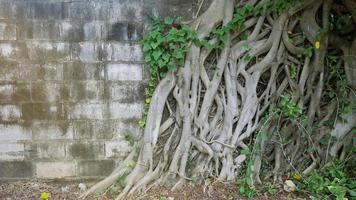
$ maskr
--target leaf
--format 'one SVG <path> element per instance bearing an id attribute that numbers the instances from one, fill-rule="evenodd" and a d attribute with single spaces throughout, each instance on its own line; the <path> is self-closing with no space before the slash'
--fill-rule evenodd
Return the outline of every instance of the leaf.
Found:
<path id="1" fill-rule="evenodd" d="M 173 36 L 177 34 L 178 33 L 178 29 L 174 28 L 172 28 L 169 32 L 168 34 L 173 35 Z"/>
<path id="2" fill-rule="evenodd" d="M 252 58 L 252 56 L 248 53 L 246 54 L 245 55 L 243 58 L 244 61 L 250 61 Z"/>
<path id="3" fill-rule="evenodd" d="M 158 60 L 158 62 L 159 68 L 163 68 L 166 64 L 167 63 L 163 60 L 162 59 Z"/>
<path id="4" fill-rule="evenodd" d="M 149 51 L 151 48 L 151 47 L 148 43 L 144 43 L 143 46 L 143 52 L 145 52 L 145 53 Z"/>
<path id="5" fill-rule="evenodd" d="M 241 186 L 239 189 L 239 191 L 241 194 L 245 194 L 245 187 Z"/>
<path id="6" fill-rule="evenodd" d="M 327 187 L 330 192 L 336 197 L 337 197 L 338 200 L 343 200 L 344 197 L 346 193 L 347 189 L 345 187 L 341 186 L 329 186 Z"/>
<path id="7" fill-rule="evenodd" d="M 348 190 L 349 195 L 352 197 L 356 197 L 356 191 L 349 189 L 351 190 Z"/>
<path id="8" fill-rule="evenodd" d="M 155 49 L 159 46 L 159 43 L 158 42 L 154 43 L 156 42 L 152 42 L 151 45 L 152 49 L 156 50 Z"/>
<path id="9" fill-rule="evenodd" d="M 162 54 L 162 53 L 159 49 L 158 51 L 154 51 L 152 54 L 152 55 L 154 59 L 154 60 L 158 60 L 159 58 Z"/>
<path id="10" fill-rule="evenodd" d="M 167 17 L 164 19 L 164 23 L 167 25 L 172 25 L 174 21 L 173 18 L 169 17 Z"/>
<path id="11" fill-rule="evenodd" d="M 50 198 L 51 196 L 51 194 L 47 192 L 43 192 L 43 194 L 42 192 L 40 198 L 46 200 Z"/>
<path id="12" fill-rule="evenodd" d="M 145 125 L 145 121 L 143 120 L 141 120 L 138 122 L 140 127 L 143 128 Z"/>
<path id="13" fill-rule="evenodd" d="M 170 54 L 166 53 L 165 54 L 164 53 L 162 57 L 164 61 L 169 61 L 170 57 Z"/>
<path id="14" fill-rule="evenodd" d="M 145 62 L 148 63 L 151 61 L 151 56 L 150 55 L 146 55 L 145 58 Z"/>
<path id="15" fill-rule="evenodd" d="M 178 59 L 182 59 L 183 57 L 183 52 L 179 50 L 175 51 L 174 51 L 172 55 L 174 58 Z"/>

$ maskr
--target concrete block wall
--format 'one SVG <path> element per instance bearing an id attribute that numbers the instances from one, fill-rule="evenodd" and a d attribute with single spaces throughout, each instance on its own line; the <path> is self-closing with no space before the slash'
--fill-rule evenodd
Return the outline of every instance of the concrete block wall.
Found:
<path id="1" fill-rule="evenodd" d="M 123 138 L 125 134 L 129 134 L 138 138 L 141 132 L 137 122 L 141 117 L 147 76 L 143 69 L 142 54 L 138 41 L 142 37 L 144 20 L 143 13 L 144 0 L 0 0 L 0 180 L 28 178 L 65 178 L 102 177 L 110 173 L 132 148 Z"/>

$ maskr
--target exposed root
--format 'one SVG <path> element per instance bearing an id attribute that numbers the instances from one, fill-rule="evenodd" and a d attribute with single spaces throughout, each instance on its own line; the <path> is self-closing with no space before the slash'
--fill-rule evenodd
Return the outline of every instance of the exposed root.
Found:
<path id="1" fill-rule="evenodd" d="M 177 188 L 189 181 L 200 181 L 213 177 L 223 181 L 232 181 L 239 177 L 243 163 L 248 159 L 254 161 L 252 167 L 253 184 L 261 183 L 260 170 L 264 167 L 270 169 L 270 174 L 277 181 L 284 172 L 291 171 L 307 174 L 333 159 L 345 157 L 346 145 L 353 145 L 349 141 L 356 123 L 355 112 L 338 114 L 340 104 L 327 97 L 327 91 L 335 87 L 335 79 L 341 78 L 331 71 L 328 55 L 332 54 L 346 73 L 350 93 L 348 102 L 352 102 L 356 97 L 353 91 L 356 87 L 356 37 L 349 43 L 338 35 L 322 30 L 329 30 L 331 13 L 335 12 L 331 0 L 322 1 L 316 0 L 303 4 L 299 4 L 277 15 L 258 16 L 248 15 L 244 26 L 227 35 L 224 48 L 215 50 L 190 44 L 186 57 L 184 67 L 172 71 L 159 83 L 152 99 L 143 136 L 135 149 L 111 175 L 88 190 L 82 197 L 106 189 L 120 177 L 126 175 L 125 186 L 117 199 L 124 199 L 128 196 L 156 185 L 165 184 Z M 252 0 L 248 1 L 214 0 L 208 10 L 199 17 L 195 18 L 191 25 L 197 32 L 200 39 L 205 38 L 214 28 L 226 25 L 233 19 L 234 6 L 249 4 L 253 6 L 259 5 L 266 1 Z M 294 115 L 283 109 L 281 96 L 289 96 L 289 108 L 294 106 L 302 112 Z M 354 4 L 346 0 L 342 2 L 347 9 L 353 8 Z M 305 45 L 315 46 L 311 53 L 306 50 Z M 326 144 L 319 142 L 324 138 L 330 138 Z M 329 121 L 334 121 L 333 127 L 324 124 Z M 128 167 L 131 162 L 137 163 L 133 169 Z M 242 152 L 250 150 L 249 157 Z M 248 34 L 247 38 L 239 37 L 243 34 Z M 342 46 L 334 45 L 341 40 Z M 330 137 L 335 137 L 337 141 L 332 141 Z M 310 152 L 305 150 L 310 148 L 315 149 Z M 217 38 L 208 38 L 213 42 Z M 134 155 L 138 155 L 137 162 Z"/>

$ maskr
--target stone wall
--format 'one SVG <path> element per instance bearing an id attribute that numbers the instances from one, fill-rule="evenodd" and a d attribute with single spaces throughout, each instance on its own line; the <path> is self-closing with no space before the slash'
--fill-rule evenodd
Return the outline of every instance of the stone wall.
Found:
<path id="1" fill-rule="evenodd" d="M 137 123 L 142 114 L 146 75 L 143 71 L 142 56 L 138 41 L 142 37 L 143 27 L 143 0 L 0 0 L 0 180 L 28 178 L 70 178 L 101 177 L 107 175 L 130 150 L 130 145 L 123 139 L 127 133 L 137 138 L 141 133 Z"/>
<path id="2" fill-rule="evenodd" d="M 138 41 L 142 38 L 146 22 L 145 16 L 152 12 L 162 18 L 166 16 L 183 16 L 183 19 L 191 19 L 203 1 L 202 12 L 212 0 L 0 0 L 0 180 L 32 178 L 100 178 L 108 175 L 132 148 L 125 139 L 126 134 L 138 139 L 142 131 L 137 124 L 142 114 L 145 89 L 148 76 L 143 67 L 142 54 Z"/>

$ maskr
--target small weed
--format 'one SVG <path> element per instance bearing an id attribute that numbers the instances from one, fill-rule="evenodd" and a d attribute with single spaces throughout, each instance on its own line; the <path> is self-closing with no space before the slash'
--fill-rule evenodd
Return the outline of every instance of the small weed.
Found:
<path id="1" fill-rule="evenodd" d="M 277 195 L 278 190 L 276 186 L 276 185 L 269 183 L 268 182 L 267 187 L 266 185 L 263 189 L 263 192 L 267 192 L 269 195 L 273 196 L 273 197 Z"/>
<path id="2" fill-rule="evenodd" d="M 239 186 L 239 193 L 244 196 L 248 198 L 248 199 L 252 199 L 254 197 L 258 194 L 256 189 L 253 187 L 251 187 L 245 184 L 243 184 Z"/>
<path id="3" fill-rule="evenodd" d="M 352 198 L 356 198 L 356 180 L 349 177 L 345 171 L 341 162 L 337 161 L 329 166 L 316 171 L 299 183 L 298 187 L 306 191 L 311 194 L 314 199 L 328 199 L 329 197 L 333 197 L 338 200 L 342 200 L 348 196 Z"/>
<path id="4" fill-rule="evenodd" d="M 135 142 L 135 139 L 131 134 L 127 133 L 125 134 L 124 135 L 124 139 L 128 142 L 130 146 L 134 146 Z"/>
<path id="5" fill-rule="evenodd" d="M 160 195 L 159 200 L 167 200 L 167 197 L 163 196 L 165 195 Z"/>

